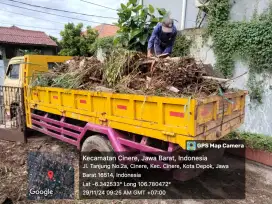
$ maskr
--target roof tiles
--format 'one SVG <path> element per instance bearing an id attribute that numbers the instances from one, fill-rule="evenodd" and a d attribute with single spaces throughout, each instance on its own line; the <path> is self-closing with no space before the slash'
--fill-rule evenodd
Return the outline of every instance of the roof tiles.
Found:
<path id="1" fill-rule="evenodd" d="M 47 35 L 44 32 L 38 31 L 27 30 L 21 29 L 15 26 L 11 26 L 13 27 L 0 27 L 0 43 L 17 44 L 35 45 L 52 46 L 57 46 L 57 44 Z"/>

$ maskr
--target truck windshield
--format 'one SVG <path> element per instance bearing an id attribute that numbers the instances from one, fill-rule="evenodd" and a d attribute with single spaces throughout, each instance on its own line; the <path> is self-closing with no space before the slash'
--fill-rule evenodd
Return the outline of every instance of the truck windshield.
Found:
<path id="1" fill-rule="evenodd" d="M 48 69 L 53 69 L 53 68 L 58 66 L 62 63 L 54 62 L 50 62 L 46 63 L 48 64 Z"/>
<path id="2" fill-rule="evenodd" d="M 19 79 L 19 72 L 20 64 L 10 64 L 8 68 L 7 74 L 6 76 L 12 79 Z"/>

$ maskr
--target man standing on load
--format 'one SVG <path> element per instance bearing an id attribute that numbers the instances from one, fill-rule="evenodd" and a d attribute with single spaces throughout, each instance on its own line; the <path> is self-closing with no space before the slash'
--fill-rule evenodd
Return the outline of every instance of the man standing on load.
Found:
<path id="1" fill-rule="evenodd" d="M 171 54 L 176 37 L 177 33 L 177 29 L 175 25 L 174 26 L 174 21 L 168 17 L 166 17 L 162 22 L 157 24 L 154 29 L 152 34 L 148 42 L 148 50 L 147 57 L 151 57 L 153 55 L 158 56 L 162 54 Z"/>

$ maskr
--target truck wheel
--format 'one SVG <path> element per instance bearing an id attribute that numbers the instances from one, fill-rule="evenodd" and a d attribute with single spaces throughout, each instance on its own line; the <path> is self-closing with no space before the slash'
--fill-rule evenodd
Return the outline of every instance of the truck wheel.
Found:
<path id="1" fill-rule="evenodd" d="M 89 137 L 83 142 L 83 143 L 81 151 L 86 153 L 89 152 L 93 152 L 92 157 L 93 155 L 102 156 L 108 156 L 112 157 L 115 156 L 113 149 L 109 141 L 105 137 L 98 135 L 94 135 Z M 114 181 L 115 173 L 115 169 L 111 166 L 117 162 L 115 161 L 102 161 L 100 162 L 95 162 L 94 164 L 106 165 L 106 166 L 110 168 L 105 168 L 95 169 L 91 168 L 90 173 L 94 173 L 95 170 L 96 172 L 97 177 L 96 181 L 103 182 L 109 182 Z"/>
<path id="2" fill-rule="evenodd" d="M 81 152 L 94 152 L 107 153 L 108 156 L 111 152 L 113 156 L 114 154 L 114 152 L 109 141 L 102 136 L 98 135 L 95 135 L 88 137 L 83 143 Z"/>

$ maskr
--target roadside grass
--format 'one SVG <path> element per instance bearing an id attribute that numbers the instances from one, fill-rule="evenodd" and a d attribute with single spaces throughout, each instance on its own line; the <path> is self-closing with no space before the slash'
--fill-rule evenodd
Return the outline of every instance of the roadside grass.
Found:
<path id="1" fill-rule="evenodd" d="M 244 132 L 232 132 L 225 138 L 230 139 L 234 139 L 245 140 L 246 146 L 250 148 L 265 151 L 272 152 L 272 136 L 268 136 L 259 134 Z"/>

